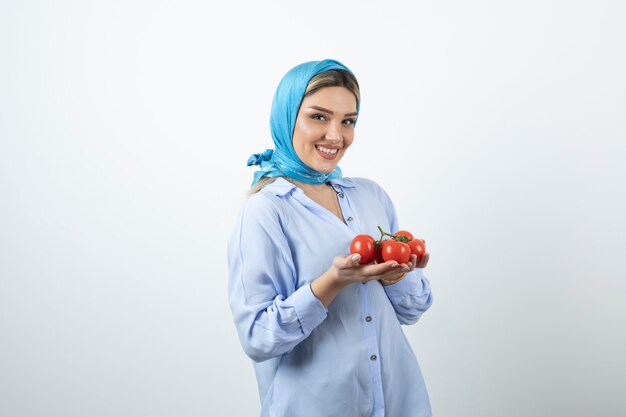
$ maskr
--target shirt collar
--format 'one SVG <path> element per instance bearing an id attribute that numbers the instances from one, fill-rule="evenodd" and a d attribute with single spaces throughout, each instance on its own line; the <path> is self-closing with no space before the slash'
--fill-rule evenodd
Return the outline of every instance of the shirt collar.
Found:
<path id="1" fill-rule="evenodd" d="M 343 177 L 339 178 L 336 178 L 329 181 L 332 185 L 338 185 L 343 188 L 354 188 L 356 185 L 354 181 L 350 178 Z"/>
<path id="2" fill-rule="evenodd" d="M 288 181 L 282 177 L 277 177 L 275 181 L 265 186 L 265 190 L 277 196 L 282 197 L 288 194 L 297 187 L 292 183 Z M 352 188 L 356 186 L 355 182 L 349 178 L 341 177 L 343 178 L 336 178 L 329 181 L 333 186 L 339 186 L 343 188 Z"/>
<path id="3" fill-rule="evenodd" d="M 277 196 L 282 197 L 290 193 L 290 192 L 297 187 L 292 183 L 286 180 L 282 177 L 277 177 L 275 181 L 265 186 L 264 189 L 273 194 Z"/>

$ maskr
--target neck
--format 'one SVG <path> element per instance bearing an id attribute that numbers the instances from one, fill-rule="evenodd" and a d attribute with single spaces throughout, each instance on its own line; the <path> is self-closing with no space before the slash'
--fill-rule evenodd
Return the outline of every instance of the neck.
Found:
<path id="1" fill-rule="evenodd" d="M 336 216 L 343 222 L 345 223 L 338 200 L 337 193 L 330 185 L 330 183 L 319 184 L 321 185 L 303 183 L 289 179 L 287 179 L 302 190 L 306 196 Z"/>
<path id="2" fill-rule="evenodd" d="M 310 191 L 314 193 L 317 193 L 326 189 L 327 189 L 327 183 L 319 184 L 312 184 L 304 183 L 288 178 L 286 179 L 291 182 L 298 187 L 302 189 L 305 193 Z"/>

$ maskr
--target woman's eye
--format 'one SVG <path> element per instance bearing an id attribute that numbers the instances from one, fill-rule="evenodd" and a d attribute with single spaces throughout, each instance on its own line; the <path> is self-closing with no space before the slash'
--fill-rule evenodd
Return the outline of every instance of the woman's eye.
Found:
<path id="1" fill-rule="evenodd" d="M 344 120 L 344 124 L 349 125 L 354 125 L 356 120 L 354 119 L 346 119 L 348 120 Z"/>
<path id="2" fill-rule="evenodd" d="M 315 114 L 311 116 L 313 120 L 326 120 L 325 116 L 324 116 L 320 114 Z"/>

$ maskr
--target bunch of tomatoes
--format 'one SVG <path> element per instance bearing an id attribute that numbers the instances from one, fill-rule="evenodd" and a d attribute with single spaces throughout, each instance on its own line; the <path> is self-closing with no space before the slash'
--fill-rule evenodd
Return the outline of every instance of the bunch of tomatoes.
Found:
<path id="1" fill-rule="evenodd" d="M 380 240 L 375 240 L 372 236 L 365 234 L 358 235 L 352 240 L 350 248 L 351 254 L 359 254 L 361 257 L 359 263 L 363 265 L 373 263 L 371 262 L 381 263 L 392 260 L 401 263 L 407 263 L 410 259 L 411 253 L 417 256 L 417 264 L 421 261 L 426 251 L 424 239 L 415 239 L 410 232 L 401 230 L 393 234 L 387 233 L 378 225 L 381 235 Z"/>

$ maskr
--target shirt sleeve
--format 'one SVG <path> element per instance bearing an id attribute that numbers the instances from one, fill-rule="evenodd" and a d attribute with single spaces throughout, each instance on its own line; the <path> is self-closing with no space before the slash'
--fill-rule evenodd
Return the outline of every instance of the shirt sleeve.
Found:
<path id="1" fill-rule="evenodd" d="M 397 318 L 401 324 L 413 324 L 417 322 L 421 316 L 432 304 L 432 295 L 429 281 L 423 274 L 423 269 L 417 268 L 405 276 L 402 280 L 392 285 L 384 286 L 384 289 L 395 310 Z"/>
<path id="2" fill-rule="evenodd" d="M 229 302 L 242 347 L 248 356 L 257 363 L 287 353 L 307 337 L 326 318 L 327 310 L 313 294 L 308 284 L 296 289 L 296 271 L 283 227 L 279 209 L 271 200 L 272 196 L 258 193 L 248 198 L 240 214 L 239 221 L 229 241 L 228 248 L 229 280 Z"/>
<path id="3" fill-rule="evenodd" d="M 431 306 L 433 301 L 430 284 L 429 280 L 423 275 L 423 269 L 417 268 L 405 276 L 402 280 L 392 285 L 384 286 L 384 289 L 396 313 L 397 318 L 401 324 L 412 324 L 416 323 L 424 312 Z M 395 208 L 391 200 L 385 191 L 380 189 L 382 196 L 381 200 L 384 203 L 392 234 L 399 230 L 398 220 Z"/>

